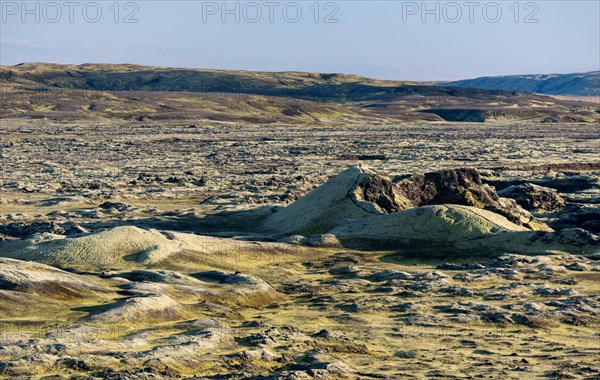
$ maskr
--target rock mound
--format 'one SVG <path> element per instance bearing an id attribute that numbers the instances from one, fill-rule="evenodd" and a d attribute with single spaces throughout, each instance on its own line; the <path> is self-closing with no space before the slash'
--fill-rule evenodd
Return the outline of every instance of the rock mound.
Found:
<path id="1" fill-rule="evenodd" d="M 114 277 L 120 277 L 131 281 L 140 282 L 148 282 L 169 284 L 186 285 L 194 286 L 195 285 L 201 285 L 205 284 L 201 281 L 192 277 L 173 271 L 163 270 L 140 269 L 127 272 L 118 272 L 110 273 L 109 276 Z"/>
<path id="2" fill-rule="evenodd" d="M 118 302 L 109 309 L 101 313 L 90 316 L 89 319 L 94 322 L 111 323 L 133 322 L 138 323 L 142 322 L 149 323 L 156 323 L 170 321 L 182 320 L 189 317 L 189 313 L 178 303 L 166 295 L 153 294 L 145 296 L 130 298 L 126 300 Z"/>
<path id="3" fill-rule="evenodd" d="M 283 300 L 283 295 L 278 292 L 269 284 L 260 278 L 252 276 L 245 275 L 241 273 L 237 272 L 233 274 L 228 274 L 224 272 L 214 270 L 194 274 L 196 277 L 209 279 L 224 284 L 233 285 L 233 288 L 229 294 L 229 298 L 233 303 L 245 306 L 260 306 Z"/>
<path id="4" fill-rule="evenodd" d="M 355 190 L 358 183 L 371 177 L 374 173 L 359 167 L 351 167 L 330 179 L 325 183 L 287 207 L 280 209 L 268 218 L 262 227 L 268 231 L 282 233 L 323 233 L 334 227 L 342 220 L 352 218 L 362 218 L 381 213 L 371 202 L 366 202 L 355 199 L 349 195 Z"/>
<path id="5" fill-rule="evenodd" d="M 448 242 L 479 238 L 485 235 L 513 231 L 528 231 L 525 227 L 516 225 L 500 215 L 473 207 L 454 205 L 437 205 L 435 206 L 426 206 L 380 216 L 373 216 L 366 219 L 349 221 L 334 228 L 330 232 L 339 238 L 346 236 L 385 237 L 383 236 L 421 240 Z"/>
<path id="6" fill-rule="evenodd" d="M 166 231 L 148 230 L 131 226 L 124 226 L 84 236 L 70 238 L 49 234 L 25 240 L 9 240 L 0 242 L 0 250 L 3 256 L 22 260 L 35 261 L 59 267 L 74 267 L 88 269 L 108 269 L 153 266 L 163 266 L 170 269 L 178 264 L 184 265 L 175 257 L 180 253 L 186 253 L 187 260 L 208 265 L 221 263 L 225 260 L 250 263 L 269 259 L 270 255 L 288 252 L 294 247 L 287 244 L 237 240 L 229 238 L 222 238 Z M 136 274 L 151 276 L 150 272 Z M 170 275 L 163 273 L 166 279 Z"/>
<path id="7" fill-rule="evenodd" d="M 83 298 L 98 293 L 109 293 L 104 288 L 94 285 L 88 282 L 81 276 L 63 271 L 46 265 L 4 258 L 0 258 L 0 289 L 39 295 L 45 297 L 58 299 L 75 298 Z"/>
<path id="8" fill-rule="evenodd" d="M 125 260 L 150 264 L 161 260 L 179 251 L 180 247 L 178 243 L 169 239 L 156 230 L 145 230 L 130 226 L 116 228 L 85 236 L 73 238 L 53 238 L 39 242 L 34 240 L 14 241 L 2 242 L 2 250 L 5 257 L 41 262 L 53 265 L 63 266 L 108 267 Z"/>

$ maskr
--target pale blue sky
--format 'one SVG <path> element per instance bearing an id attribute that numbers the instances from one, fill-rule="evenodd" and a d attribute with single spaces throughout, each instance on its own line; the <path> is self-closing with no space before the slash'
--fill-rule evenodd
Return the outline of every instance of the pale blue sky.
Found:
<path id="1" fill-rule="evenodd" d="M 69 7 L 60 0 L 49 6 L 47 1 L 38 2 L 40 21 L 36 22 L 36 2 L 28 2 L 26 7 L 34 13 L 24 14 L 20 1 L 2 1 L 0 64 L 8 65 L 32 61 L 67 63 L 133 63 L 164 66 L 281 71 L 291 70 L 353 73 L 377 78 L 409 80 L 449 80 L 489 75 L 541 73 L 564 73 L 600 70 L 600 1 L 518 1 L 518 22 L 515 22 L 515 1 L 479 1 L 473 9 L 473 23 L 469 19 L 469 7 L 462 1 L 427 2 L 427 8 L 434 11 L 437 2 L 440 20 L 436 23 L 434 14 L 426 15 L 425 23 L 421 21 L 422 2 L 386 1 L 352 1 L 318 2 L 320 10 L 316 24 L 314 1 L 274 1 L 272 7 L 259 0 L 249 6 L 247 1 L 227 2 L 229 8 L 239 4 L 240 23 L 236 23 L 232 14 L 221 20 L 222 2 L 184 1 L 118 1 L 120 12 L 115 23 L 115 1 L 76 1 L 73 14 L 73 23 L 69 23 Z M 293 23 L 285 20 L 282 7 L 286 6 L 288 21 L 296 16 L 296 3 L 303 12 L 298 22 Z M 125 16 L 137 8 L 136 23 L 123 23 Z M 324 17 L 337 8 L 336 23 L 324 23 Z M 85 21 L 82 12 L 86 5 L 88 20 L 99 19 L 96 23 Z M 525 23 L 525 18 L 533 12 L 536 23 Z M 102 15 L 96 18 L 95 3 L 102 9 Z M 262 17 L 256 18 L 256 4 L 261 9 Z M 269 22 L 269 9 L 273 9 L 273 23 Z M 63 14 L 58 19 L 56 6 Z M 463 15 L 458 18 L 457 5 Z M 498 6 L 503 14 L 496 16 Z"/>

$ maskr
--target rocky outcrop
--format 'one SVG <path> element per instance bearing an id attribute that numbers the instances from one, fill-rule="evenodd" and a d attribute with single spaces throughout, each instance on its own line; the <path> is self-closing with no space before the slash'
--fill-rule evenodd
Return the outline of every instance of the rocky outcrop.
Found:
<path id="1" fill-rule="evenodd" d="M 503 198 L 498 195 L 494 188 L 482 182 L 479 172 L 475 169 L 453 169 L 421 174 L 417 174 L 394 183 L 391 179 L 379 174 L 374 174 L 360 182 L 353 195 L 360 200 L 373 203 L 379 211 L 386 213 L 399 211 L 422 206 L 448 204 L 470 206 L 491 211 L 504 216 L 512 222 L 533 229 L 547 230 L 547 226 L 544 226 L 512 199 Z"/>
<path id="2" fill-rule="evenodd" d="M 483 184 L 477 170 L 473 169 L 455 169 L 414 175 L 397 183 L 398 192 L 403 198 L 407 200 L 412 207 L 435 204 L 457 204 L 482 208 L 486 205 L 496 204 L 499 198 L 492 187 Z"/>
<path id="3" fill-rule="evenodd" d="M 65 233 L 65 230 L 57 224 L 53 222 L 38 222 L 28 223 L 21 222 L 3 225 L 0 225 L 0 234 L 21 239 L 28 238 L 37 234 L 50 233 L 60 235 Z"/>
<path id="4" fill-rule="evenodd" d="M 477 169 L 454 169 L 415 175 L 396 183 L 396 192 L 401 198 L 398 203 L 407 204 L 413 207 L 441 204 L 452 204 L 470 206 L 494 212 L 504 216 L 513 223 L 524 226 L 530 229 L 547 229 L 528 212 L 520 207 L 514 200 L 500 197 L 492 187 L 483 183 Z"/>
<path id="5" fill-rule="evenodd" d="M 581 254 L 593 252 L 597 243 L 597 236 L 580 232 L 566 234 L 556 233 L 549 227 L 535 218 L 513 199 L 500 197 L 493 187 L 483 183 L 479 172 L 474 169 L 454 169 L 410 176 L 396 181 L 385 175 L 362 167 L 353 167 L 332 178 L 315 190 L 286 208 L 273 209 L 273 214 L 267 217 L 261 228 L 271 233 L 308 235 L 280 240 L 305 244 L 312 239 L 327 237 L 328 244 L 314 245 L 343 246 L 361 249 L 389 249 L 393 248 L 430 249 L 434 247 L 459 250 L 508 251 L 531 254 L 559 252 L 571 252 Z"/>
<path id="6" fill-rule="evenodd" d="M 409 206 L 405 203 L 401 203 L 402 199 L 398 196 L 396 188 L 389 178 L 376 174 L 366 179 L 359 185 L 355 195 L 365 201 L 374 203 L 378 208 L 387 213 L 398 211 L 405 209 Z"/>
<path id="7" fill-rule="evenodd" d="M 422 206 L 448 204 L 470 206 L 491 211 L 504 216 L 513 223 L 532 229 L 549 230 L 547 226 L 540 223 L 527 211 L 521 208 L 514 200 L 499 197 L 493 187 L 482 183 L 479 173 L 476 169 L 456 169 L 415 175 L 395 183 L 387 176 L 363 167 L 352 167 L 336 176 L 294 203 L 282 209 L 274 209 L 274 214 L 262 225 L 267 231 L 287 233 L 324 233 L 346 219 L 362 219 L 377 215 L 388 214 Z"/>
<path id="8" fill-rule="evenodd" d="M 560 230 L 566 228 L 581 228 L 595 234 L 600 234 L 600 207 L 596 206 L 587 206 L 571 204 L 561 210 L 560 217 L 551 223 L 551 227 L 557 230 Z"/>

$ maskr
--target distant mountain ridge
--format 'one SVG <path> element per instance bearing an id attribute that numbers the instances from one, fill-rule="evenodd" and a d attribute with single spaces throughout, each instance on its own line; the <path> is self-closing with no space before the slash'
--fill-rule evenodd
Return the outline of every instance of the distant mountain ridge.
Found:
<path id="1" fill-rule="evenodd" d="M 519 92 L 555 95 L 600 96 L 600 71 L 565 74 L 541 74 L 490 76 L 447 82 L 429 82 L 378 80 L 350 74 L 298 72 L 272 72 L 177 68 L 146 66 L 127 64 L 95 64 L 67 65 L 47 63 L 25 63 L 13 66 L 0 66 L 0 82 L 7 82 L 65 88 L 129 91 L 180 91 L 203 92 L 235 92 L 337 101 L 359 100 L 417 94 L 456 96 L 458 90 L 452 90 L 448 87 L 460 87 L 472 90 L 492 91 L 493 93 L 474 92 L 475 96 L 493 96 L 503 92 L 513 93 Z"/>
<path id="2" fill-rule="evenodd" d="M 537 74 L 523 75 L 493 76 L 462 80 L 444 83 L 446 86 L 474 88 L 488 90 L 496 90 L 526 92 L 553 95 L 596 96 L 600 96 L 600 70 L 584 73 L 560 74 Z"/>

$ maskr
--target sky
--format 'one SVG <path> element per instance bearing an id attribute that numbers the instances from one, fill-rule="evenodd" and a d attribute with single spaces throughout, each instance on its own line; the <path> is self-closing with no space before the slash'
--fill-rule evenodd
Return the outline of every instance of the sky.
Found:
<path id="1" fill-rule="evenodd" d="M 380 79 L 413 80 L 452 80 L 484 76 L 543 73 L 567 73 L 600 70 L 600 1 L 427 1 L 313 1 L 199 1 L 195 0 L 179 1 L 150 0 L 136 1 L 11 1 L 1 0 L 0 65 L 12 65 L 24 62 L 83 63 L 131 63 L 160 66 L 273 71 L 302 71 L 357 74 Z"/>

